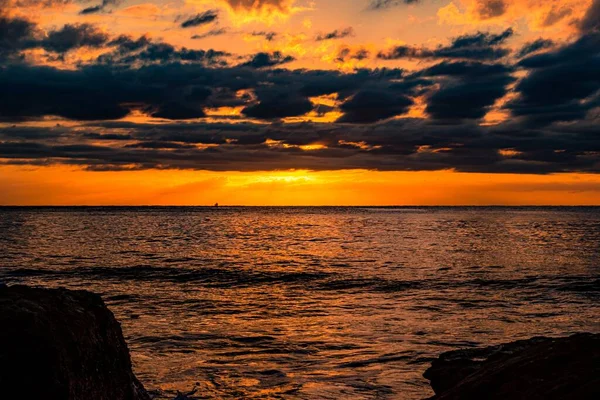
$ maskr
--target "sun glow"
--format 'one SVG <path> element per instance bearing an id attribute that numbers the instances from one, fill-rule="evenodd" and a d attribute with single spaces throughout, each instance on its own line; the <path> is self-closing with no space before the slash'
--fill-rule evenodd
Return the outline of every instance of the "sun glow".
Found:
<path id="1" fill-rule="evenodd" d="M 538 175 L 458 173 L 450 171 L 412 172 L 383 172 L 363 170 L 317 171 L 302 170 L 241 172 L 220 172 L 181 170 L 142 170 L 89 172 L 83 169 L 65 166 L 24 167 L 0 165 L 0 204 L 50 205 L 209 205 L 218 202 L 223 205 L 474 205 L 505 204 L 509 205 L 542 204 L 582 205 L 600 203 L 600 177 L 593 174 L 560 174 Z"/>

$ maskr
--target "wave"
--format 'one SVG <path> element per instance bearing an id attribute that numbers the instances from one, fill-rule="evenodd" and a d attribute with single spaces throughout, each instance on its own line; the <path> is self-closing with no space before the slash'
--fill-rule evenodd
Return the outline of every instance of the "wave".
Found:
<path id="1" fill-rule="evenodd" d="M 75 278 L 87 280 L 157 281 L 175 283 L 196 283 L 211 287 L 245 287 L 277 284 L 282 285 L 300 285 L 304 288 L 317 291 L 330 291 L 361 292 L 366 291 L 387 293 L 400 292 L 411 290 L 435 290 L 439 291 L 456 288 L 498 290 L 529 289 L 538 291 L 553 290 L 560 292 L 571 292 L 584 295 L 600 295 L 600 280 L 595 276 L 582 275 L 558 277 L 554 276 L 533 276 L 511 279 L 486 279 L 482 278 L 460 279 L 460 277 L 413 280 L 405 280 L 355 277 L 333 272 L 303 271 L 270 271 L 241 268 L 216 268 L 212 267 L 196 268 L 161 267 L 145 265 L 128 267 L 86 267 L 59 269 L 39 268 L 17 268 L 0 272 L 0 277 L 8 282 L 12 282 L 37 277 L 47 279 L 70 279 Z M 474 307 L 478 305 L 468 303 L 464 307 Z"/>

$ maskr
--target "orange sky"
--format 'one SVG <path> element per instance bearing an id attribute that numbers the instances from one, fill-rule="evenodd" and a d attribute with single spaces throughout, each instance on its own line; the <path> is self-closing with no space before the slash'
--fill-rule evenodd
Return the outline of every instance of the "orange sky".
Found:
<path id="1" fill-rule="evenodd" d="M 119 205 L 123 204 L 228 205 L 448 205 L 600 204 L 600 147 L 588 138 L 595 136 L 600 116 L 600 87 L 557 103 L 545 103 L 547 96 L 526 92 L 543 84 L 522 85 L 539 67 L 522 66 L 522 47 L 537 40 L 544 45 L 531 51 L 533 55 L 575 49 L 579 40 L 598 40 L 600 33 L 583 22 L 593 16 L 596 0 L 424 0 L 407 5 L 402 1 L 346 0 L 210 0 L 36 1 L 0 0 L 0 24 L 28 20 L 31 35 L 4 48 L 0 31 L 0 83 L 18 81 L 11 74 L 22 69 L 36 78 L 35 67 L 49 66 L 48 76 L 57 76 L 56 87 L 72 78 L 75 83 L 50 94 L 43 83 L 20 82 L 0 98 L 0 205 Z M 212 50 L 222 53 L 217 62 L 187 58 L 165 60 L 133 50 L 129 58 L 117 40 L 127 38 L 157 45 L 156 55 L 170 45 L 173 52 Z M 305 81 L 316 71 L 340 80 L 344 84 L 324 93 L 305 90 Z M 145 69 L 141 84 L 112 105 L 112 92 L 122 86 L 139 84 L 136 73 L 145 67 L 157 68 L 157 82 Z M 479 41 L 467 50 L 493 52 L 466 56 L 426 55 L 459 48 L 461 39 Z M 465 75 L 437 74 L 428 68 L 453 64 L 474 68 Z M 101 77 L 126 71 L 135 72 L 125 81 L 104 89 Z M 220 73 L 205 81 L 194 70 L 169 71 L 171 66 L 200 67 Z M 588 58 L 572 55 L 573 71 L 591 64 Z M 565 115 L 540 124 L 536 119 L 541 108 L 548 114 Z M 84 81 L 94 65 L 111 72 Z M 108 115 L 85 113 L 105 100 Z M 600 86 L 596 74 L 573 87 Z M 505 67 L 504 72 L 486 72 L 482 79 L 476 67 Z M 449 117 L 446 109 L 464 101 L 467 105 Z M 574 105 L 581 107 L 573 118 L 562 107 Z M 413 55 L 386 57 L 403 48 Z M 491 91 L 479 93 L 477 78 Z M 257 65 L 261 54 L 272 64 Z M 324 78 L 315 85 L 319 88 L 331 82 Z M 103 55 L 115 57 L 111 62 L 99 61 Z M 102 4 L 98 12 L 81 11 Z M 282 112 L 270 115 L 282 102 Z M 202 137 L 192 141 L 186 135 Z"/>
<path id="2" fill-rule="evenodd" d="M 217 202 L 224 205 L 474 205 L 600 205 L 600 175 L 588 174 L 521 175 L 513 174 L 470 174 L 445 171 L 431 172 L 381 172 L 358 170 L 323 172 L 296 171 L 243 173 L 239 172 L 174 171 L 88 172 L 68 167 L 25 167 L 0 167 L 0 205 L 211 205 Z"/>

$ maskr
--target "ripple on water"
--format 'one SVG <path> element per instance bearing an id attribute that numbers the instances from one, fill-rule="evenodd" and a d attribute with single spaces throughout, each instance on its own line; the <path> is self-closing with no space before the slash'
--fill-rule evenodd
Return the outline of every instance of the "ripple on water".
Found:
<path id="1" fill-rule="evenodd" d="M 445 350 L 491 344 L 539 335 L 562 335 L 580 331 L 600 332 L 598 323 L 600 288 L 599 270 L 600 212 L 597 208 L 385 208 L 241 209 L 164 208 L 85 209 L 0 209 L 0 281 L 87 289 L 100 293 L 121 323 L 129 344 L 136 373 L 146 385 L 164 399 L 197 386 L 199 394 L 209 399 L 369 399 L 424 398 L 432 393 L 421 375 L 433 358 Z"/>

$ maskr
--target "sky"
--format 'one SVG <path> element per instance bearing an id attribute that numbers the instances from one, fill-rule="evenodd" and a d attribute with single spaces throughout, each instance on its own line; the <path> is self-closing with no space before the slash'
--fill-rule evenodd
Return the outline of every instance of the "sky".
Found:
<path id="1" fill-rule="evenodd" d="M 217 202 L 224 205 L 600 205 L 600 0 L 56 0 L 0 0 L 0 205 L 208 205 Z"/>

